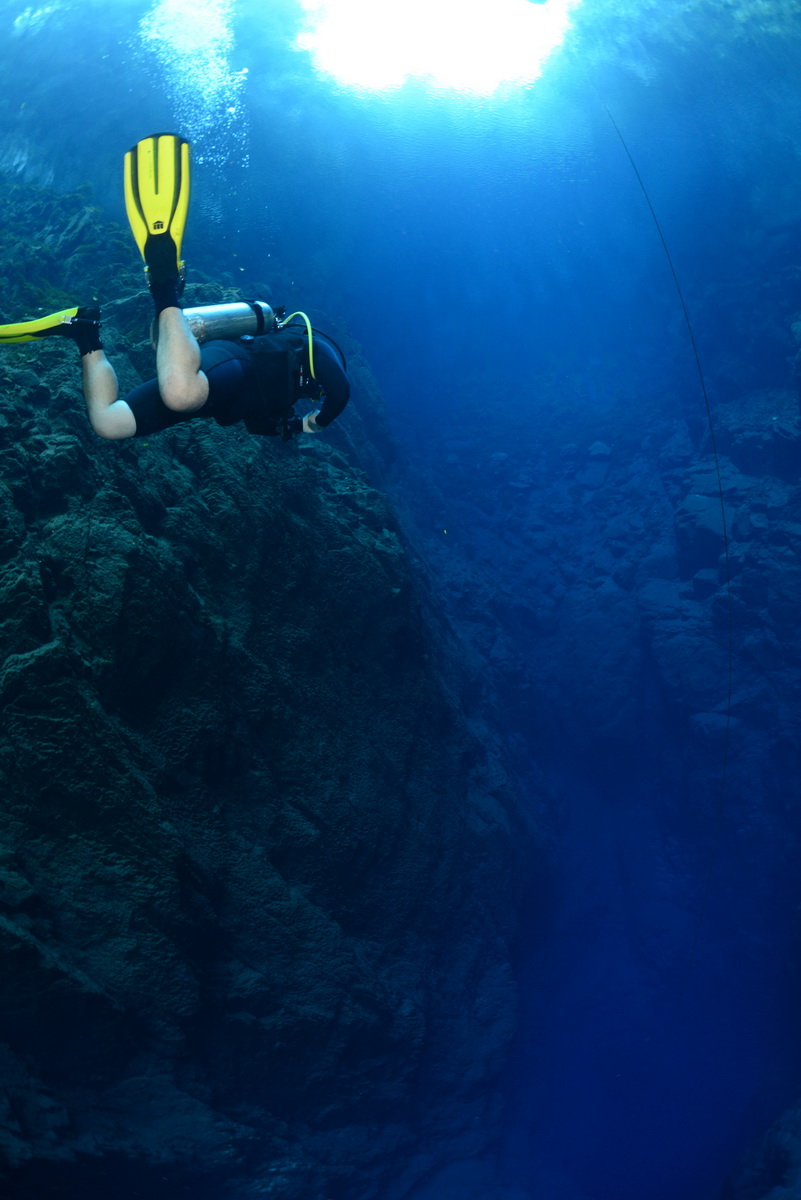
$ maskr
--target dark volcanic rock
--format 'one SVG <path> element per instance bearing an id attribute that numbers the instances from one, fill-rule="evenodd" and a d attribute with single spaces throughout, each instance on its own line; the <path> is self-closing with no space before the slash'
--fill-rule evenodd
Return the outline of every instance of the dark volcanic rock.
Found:
<path id="1" fill-rule="evenodd" d="M 781 941 L 781 921 L 773 915 L 794 902 L 801 835 L 797 782 L 801 765 L 798 708 L 801 680 L 801 491 L 798 472 L 801 437 L 789 392 L 770 392 L 734 399 L 714 412 L 716 456 L 707 429 L 700 453 L 678 420 L 654 416 L 610 432 L 599 419 L 583 442 L 566 444 L 544 424 L 512 454 L 488 454 L 481 430 L 470 442 L 462 430 L 444 480 L 430 463 L 431 486 L 417 517 L 454 619 L 486 663 L 507 703 L 508 725 L 556 782 L 585 777 L 612 813 L 630 791 L 659 831 L 652 854 L 660 866 L 641 894 L 687 894 L 676 845 L 688 846 L 712 899 L 696 920 L 704 955 L 715 942 L 707 927 L 713 906 L 723 913 L 721 947 L 728 945 L 727 921 L 737 928 L 739 964 L 759 961 L 753 947 Z M 725 1200 L 797 1200 L 801 1195 L 801 1136 L 797 1103 L 750 1158 L 725 1195 Z M 654 968 L 668 990 L 686 969 L 660 932 L 638 964 L 649 979 Z M 782 982 L 797 997 L 797 936 L 791 953 L 780 950 Z M 621 861 L 647 855 L 648 838 L 625 831 Z M 589 473 L 597 438 L 614 451 L 601 459 L 607 471 L 602 481 Z M 446 511 L 447 539 L 427 514 Z M 565 825 L 592 812 L 580 799 Z M 770 996 L 773 981 L 755 984 Z M 796 1060 L 790 1043 L 787 1071 Z"/>
<path id="2" fill-rule="evenodd" d="M 400 1196 L 424 1170 L 480 1152 L 496 1121 L 489 1085 L 502 1067 L 514 1020 L 514 988 L 508 963 L 519 834 L 507 777 L 461 716 L 452 671 L 446 684 L 391 512 L 357 466 L 347 429 L 302 447 L 197 422 L 139 444 L 105 444 L 91 435 L 75 391 L 77 364 L 73 347 L 46 345 L 10 351 L 0 364 L 0 607 L 2 736 L 0 740 L 0 1071 L 0 1192 L 14 1200 L 271 1196 L 294 1200 L 336 1197 Z M 363 390 L 348 421 L 364 447 L 357 413 L 372 403 Z M 125 385 L 137 378 L 128 360 L 117 357 Z"/>
<path id="3" fill-rule="evenodd" d="M 718 413 L 719 440 L 722 447 L 740 469 L 748 474 L 762 474 L 775 475 L 790 481 L 797 480 L 801 467 L 801 422 L 799 418 L 797 397 L 788 391 L 774 390 L 752 393 L 728 404 Z"/>
<path id="4" fill-rule="evenodd" d="M 719 1200 L 769 1200 L 794 1200 L 801 1192 L 801 1106 L 787 1111 L 758 1144 L 747 1153 L 720 1194 Z"/>
<path id="5" fill-rule="evenodd" d="M 449 469 L 448 538 L 429 538 L 427 551 L 442 576 L 444 597 L 462 631 L 487 662 L 527 745 L 534 745 L 541 764 L 568 745 L 570 755 L 612 752 L 658 742 L 657 732 L 668 727 L 676 733 L 682 753 L 695 744 L 702 751 L 727 710 L 731 659 L 731 717 L 742 724 L 735 753 L 744 753 L 752 729 L 763 754 L 766 737 L 776 753 L 801 762 L 795 710 L 801 658 L 797 614 L 801 583 L 801 491 L 783 472 L 788 462 L 791 395 L 773 392 L 733 403 L 716 415 L 717 442 L 727 453 L 697 455 L 680 423 L 653 418 L 646 433 L 608 453 L 612 441 L 563 446 L 539 433 L 537 454 L 491 456 L 491 473 L 478 445 L 473 463 L 463 447 Z M 587 478 L 592 463 L 604 465 L 605 479 Z M 755 783 L 746 771 L 741 785 L 746 799 Z"/>

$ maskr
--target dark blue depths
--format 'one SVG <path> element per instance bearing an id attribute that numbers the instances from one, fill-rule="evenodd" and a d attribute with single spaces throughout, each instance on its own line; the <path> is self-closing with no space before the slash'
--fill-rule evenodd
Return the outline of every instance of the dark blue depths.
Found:
<path id="1" fill-rule="evenodd" d="M 677 540 L 670 489 L 699 461 L 697 454 L 664 444 L 668 431 L 653 426 L 656 445 L 608 463 L 597 445 L 594 460 L 569 445 L 539 459 L 541 474 L 533 483 L 525 456 L 497 452 L 484 463 L 493 486 L 481 488 L 472 469 L 469 501 L 449 511 L 448 534 L 461 548 L 439 551 L 448 594 L 474 644 L 484 644 L 509 702 L 506 728 L 535 744 L 558 795 L 557 868 L 551 911 L 535 923 L 527 975 L 529 1003 L 511 1085 L 510 1131 L 499 1166 L 503 1180 L 557 1197 L 714 1196 L 740 1152 L 794 1095 L 798 1073 L 797 854 L 794 623 L 783 626 L 784 604 L 797 587 L 794 565 L 775 546 L 743 541 L 742 508 L 731 538 L 735 667 L 728 771 L 723 777 L 727 672 L 728 608 L 713 587 L 720 578 L 703 557 L 720 546 L 700 521 Z M 744 554 L 765 587 L 758 601 L 741 567 Z M 506 638 L 480 613 L 483 604 L 502 617 Z M 534 493 L 536 516 L 524 539 L 525 505 Z M 771 534 L 781 540 L 793 515 L 786 512 Z M 761 477 L 778 496 L 797 490 Z M 527 648 L 522 668 L 514 646 Z M 754 520 L 763 498 L 753 494 Z"/>
<path id="2" fill-rule="evenodd" d="M 729 76 L 708 78 L 667 54 L 659 94 L 600 75 L 601 94 L 615 110 L 660 221 L 688 307 L 708 393 L 726 504 L 729 563 L 725 561 L 710 424 L 679 297 L 635 175 L 592 89 L 578 72 L 530 123 L 517 111 L 517 137 L 477 119 L 467 133 L 453 116 L 399 153 L 391 138 L 378 149 L 357 209 L 359 238 L 375 250 L 343 268 L 395 413 L 396 429 L 424 476 L 416 516 L 450 613 L 494 674 L 511 740 L 531 750 L 555 790 L 557 863 L 551 913 L 533 922 L 519 1057 L 510 1077 L 509 1136 L 485 1182 L 477 1163 L 433 1182 L 423 1198 L 519 1194 L 569 1200 L 715 1198 L 742 1152 L 797 1094 L 799 1078 L 797 636 L 798 403 L 791 371 L 801 237 L 786 183 L 799 175 L 796 157 L 782 148 L 782 122 L 797 109 L 790 87 L 765 88 L 772 69 L 764 45 Z M 412 297 L 411 320 L 399 319 L 398 296 Z"/>
<path id="3" fill-rule="evenodd" d="M 391 407 L 396 438 L 411 466 L 385 481 L 432 571 L 445 609 L 494 695 L 511 756 L 539 799 L 543 772 L 553 801 L 537 815 L 550 832 L 554 865 L 545 900 L 540 887 L 519 955 L 524 986 L 519 1040 L 507 1078 L 508 1126 L 493 1156 L 455 1166 L 416 1195 L 424 1200 L 715 1200 L 740 1154 L 801 1091 L 799 1038 L 798 728 L 801 458 L 790 327 L 801 307 L 801 169 L 793 144 L 799 116 L 797 55 L 768 29 L 718 62 L 705 54 L 711 31 L 699 25 L 689 46 L 653 43 L 647 72 L 581 43 L 529 92 L 490 107 L 428 97 L 415 87 L 391 101 L 347 98 L 288 61 L 250 15 L 239 56 L 250 67 L 250 165 L 231 204 L 237 220 L 201 253 L 237 254 L 254 279 L 271 279 L 273 256 L 293 265 L 294 290 L 279 301 L 319 301 L 357 337 Z M 604 105 L 615 115 L 654 206 L 686 301 L 709 395 L 727 512 L 728 564 L 718 514 L 718 479 L 704 397 L 679 299 L 657 230 Z M 138 113 L 128 107 L 119 115 L 133 140 Z"/>

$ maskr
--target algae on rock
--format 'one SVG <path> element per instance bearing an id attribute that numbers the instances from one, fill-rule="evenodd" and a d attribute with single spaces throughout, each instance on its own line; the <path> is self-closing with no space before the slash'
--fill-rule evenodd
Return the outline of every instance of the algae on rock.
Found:
<path id="1" fill-rule="evenodd" d="M 145 441 L 109 445 L 91 435 L 77 392 L 73 346 L 47 344 L 3 357 L 0 433 L 0 704 L 0 910 L 3 1103 L 0 1107 L 0 1177 L 5 1194 L 23 1200 L 93 1195 L 175 1197 L 213 1186 L 218 1196 L 357 1197 L 400 1196 L 425 1169 L 480 1151 L 498 1120 L 492 1088 L 513 1030 L 515 991 L 508 962 L 521 839 L 510 784 L 493 753 L 467 726 L 439 670 L 405 551 L 389 507 L 356 465 L 347 423 L 328 440 L 288 445 L 197 421 Z M 108 330 L 123 380 L 136 380 L 129 340 Z M 352 429 L 377 400 L 366 393 L 356 396 Z"/>

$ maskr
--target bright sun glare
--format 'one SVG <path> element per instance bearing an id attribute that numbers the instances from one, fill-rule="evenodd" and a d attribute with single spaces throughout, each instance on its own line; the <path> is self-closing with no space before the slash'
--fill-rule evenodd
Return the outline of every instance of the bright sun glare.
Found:
<path id="1" fill-rule="evenodd" d="M 544 61 L 561 43 L 569 26 L 570 12 L 581 0 L 433 0 L 298 0 L 307 15 L 307 29 L 297 38 L 297 48 L 310 52 L 317 70 L 359 90 L 383 91 L 399 88 L 408 78 L 419 79 L 436 88 L 466 94 L 489 96 L 504 84 L 525 84 L 539 77 Z"/>

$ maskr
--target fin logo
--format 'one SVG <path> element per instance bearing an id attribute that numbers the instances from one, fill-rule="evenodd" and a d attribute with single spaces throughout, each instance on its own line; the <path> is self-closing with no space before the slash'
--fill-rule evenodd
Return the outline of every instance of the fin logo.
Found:
<path id="1" fill-rule="evenodd" d="M 491 6 L 477 0 L 297 0 L 306 15 L 306 26 L 295 42 L 296 49 L 309 53 L 317 71 L 356 91 L 396 91 L 409 80 L 418 80 L 437 91 L 488 97 L 503 87 L 528 85 L 540 76 L 546 60 L 562 44 L 570 26 L 570 14 L 582 0 L 495 0 Z"/>

